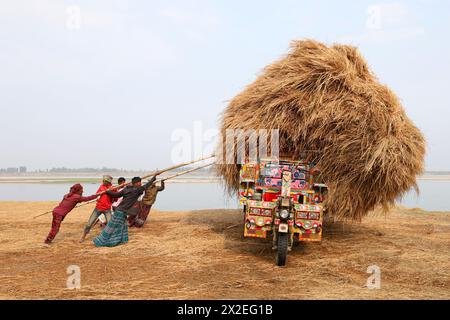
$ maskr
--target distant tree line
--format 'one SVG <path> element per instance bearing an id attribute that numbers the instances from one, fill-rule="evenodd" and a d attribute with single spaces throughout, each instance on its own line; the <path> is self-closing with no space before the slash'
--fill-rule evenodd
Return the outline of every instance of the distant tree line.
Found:
<path id="1" fill-rule="evenodd" d="M 128 172 L 128 170 L 119 169 L 115 168 L 109 168 L 105 167 L 101 168 L 73 168 L 59 167 L 48 169 L 41 169 L 32 171 L 28 171 L 26 166 L 16 167 L 0 168 L 0 174 L 13 174 L 30 173 L 34 172 L 35 173 L 105 173 L 124 172 Z"/>
<path id="2" fill-rule="evenodd" d="M 58 167 L 47 169 L 41 169 L 33 171 L 27 171 L 27 167 L 24 166 L 20 167 L 0 168 L 0 174 L 11 174 L 34 173 L 53 173 L 57 174 L 66 173 L 112 173 L 135 172 L 148 172 L 159 169 L 161 168 L 142 170 L 130 170 L 114 168 L 102 167 L 104 168 L 92 168 L 88 167 L 84 168 L 76 168 Z M 175 172 L 179 172 L 194 168 L 194 166 L 187 166 L 171 170 Z M 212 172 L 212 167 L 199 170 L 201 172 Z"/>
<path id="3" fill-rule="evenodd" d="M 54 168 L 48 169 L 49 174 L 50 173 L 100 173 L 124 172 L 128 170 L 122 170 L 124 169 L 110 168 L 105 167 L 101 168 L 76 168 L 56 167 L 58 168 Z"/>
<path id="4" fill-rule="evenodd" d="M 16 167 L 0 168 L 0 174 L 21 174 L 34 172 L 37 173 L 106 173 L 139 172 L 149 172 L 153 170 L 131 170 L 105 167 L 101 168 L 77 168 L 57 167 L 49 169 L 31 171 L 27 171 L 27 166 L 19 166 L 21 167 Z M 425 174 L 428 175 L 450 175 L 450 171 L 426 171 Z M 171 170 L 175 172 L 179 172 L 194 168 L 194 166 L 187 166 Z M 198 171 L 202 172 L 206 172 L 211 173 L 215 170 L 212 166 Z M 162 168 L 156 168 L 155 171 Z"/>
<path id="5" fill-rule="evenodd" d="M 19 167 L 16 167 L 0 168 L 0 173 L 26 173 L 27 171 L 27 167 L 23 166 Z"/>
<path id="6" fill-rule="evenodd" d="M 425 174 L 432 175 L 450 175 L 450 171 L 426 171 Z"/>

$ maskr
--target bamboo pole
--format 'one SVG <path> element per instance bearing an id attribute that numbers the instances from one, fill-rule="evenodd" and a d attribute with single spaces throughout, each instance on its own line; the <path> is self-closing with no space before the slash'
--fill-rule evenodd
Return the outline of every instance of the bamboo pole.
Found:
<path id="1" fill-rule="evenodd" d="M 155 183 L 156 183 L 167 180 L 186 174 L 212 165 L 214 163 L 210 163 L 210 164 L 205 165 L 191 169 L 178 173 L 168 177 L 156 180 Z M 92 203 L 98 201 L 96 200 L 92 200 L 78 205 L 74 208 L 78 208 Z"/>
<path id="2" fill-rule="evenodd" d="M 169 171 L 185 166 L 195 163 L 210 159 L 214 157 L 214 155 L 210 156 L 188 162 L 186 162 L 176 165 L 157 171 L 155 171 L 144 176 L 140 178 L 142 179 L 146 179 L 150 177 L 159 175 L 165 172 Z M 116 186 L 111 186 L 109 189 L 95 194 L 98 196 L 105 194 L 107 190 L 113 190 L 125 187 L 131 184 L 131 182 L 127 182 Z M 98 201 L 96 199 L 77 205 L 74 209 L 87 205 L 96 201 Z M 52 213 L 53 209 L 52 211 L 48 211 L 44 213 L 33 217 L 33 219 Z M 206 167 L 206 165 L 201 167 L 188 170 L 184 174 L 197 170 L 201 168 Z M 165 179 L 161 179 L 156 182 L 158 182 L 163 180 L 167 180 L 167 178 Z M 181 174 L 178 174 L 171 177 L 172 178 Z M 207 166 L 212 165 L 212 163 L 207 165 Z"/>
<path id="3" fill-rule="evenodd" d="M 214 157 L 214 155 L 213 155 L 211 156 L 210 156 L 195 160 L 188 162 L 183 163 L 176 165 L 157 171 L 155 171 L 144 176 L 140 178 L 142 179 L 146 179 L 150 177 L 159 175 L 165 172 L 169 171 L 188 165 L 206 160 L 210 159 Z M 131 182 L 127 182 L 120 185 L 115 186 L 111 186 L 109 189 L 96 194 L 98 196 L 102 195 L 106 193 L 106 191 L 111 190 L 122 188 L 131 184 Z"/>
<path id="4" fill-rule="evenodd" d="M 187 174 L 191 172 L 199 170 L 203 168 L 209 167 L 210 166 L 214 164 L 212 163 L 191 169 L 172 175 L 168 177 L 157 180 L 154 182 L 156 183 L 168 180 L 182 175 Z M 96 201 L 97 200 L 93 200 L 80 204 L 73 209 L 75 209 L 92 203 Z M 100 218 L 97 218 L 91 229 L 98 223 L 99 219 Z"/>
<path id="5" fill-rule="evenodd" d="M 194 168 L 178 173 L 167 177 L 156 180 L 155 183 L 158 182 L 160 182 L 175 178 L 176 177 L 183 175 L 199 170 L 210 166 L 214 164 L 212 163 L 204 165 L 203 165 L 199 167 Z"/>

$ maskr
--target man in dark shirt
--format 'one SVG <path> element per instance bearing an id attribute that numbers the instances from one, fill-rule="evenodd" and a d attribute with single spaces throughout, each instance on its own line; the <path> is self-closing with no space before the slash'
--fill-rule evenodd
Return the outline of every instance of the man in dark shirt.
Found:
<path id="1" fill-rule="evenodd" d="M 131 185 L 118 192 L 106 191 L 107 194 L 114 198 L 118 198 L 123 197 L 122 201 L 116 209 L 112 218 L 107 225 L 102 231 L 100 235 L 93 240 L 96 247 L 111 247 L 128 242 L 128 231 L 127 216 L 130 210 L 147 188 L 151 186 L 156 179 L 154 175 L 151 180 L 144 185 L 141 184 L 141 177 L 132 178 Z"/>
<path id="2" fill-rule="evenodd" d="M 126 214 L 129 209 L 134 205 L 147 188 L 151 186 L 155 182 L 156 178 L 154 175 L 145 185 L 142 185 L 141 179 L 140 177 L 136 177 L 131 180 L 132 184 L 126 187 L 120 191 L 116 192 L 108 190 L 106 193 L 113 198 L 118 198 L 123 197 L 121 203 L 117 206 L 116 211 L 120 211 Z"/>

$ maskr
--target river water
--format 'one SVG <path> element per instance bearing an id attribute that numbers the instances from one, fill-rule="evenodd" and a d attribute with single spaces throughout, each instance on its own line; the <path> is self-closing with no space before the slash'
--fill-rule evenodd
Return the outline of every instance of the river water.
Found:
<path id="1" fill-rule="evenodd" d="M 184 210 L 207 209 L 232 208 L 238 208 L 238 202 L 236 198 L 228 197 L 219 183 L 166 183 L 166 190 L 158 195 L 158 199 L 154 207 L 161 210 Z M 64 194 L 68 192 L 71 184 L 61 183 L 0 183 L 0 201 L 56 201 L 61 199 Z M 419 180 L 420 195 L 416 195 L 413 191 L 409 192 L 400 203 L 406 207 L 417 208 L 421 208 L 432 211 L 450 211 L 450 181 L 428 180 Z M 89 195 L 95 193 L 99 184 L 84 184 L 85 191 L 85 195 Z"/>

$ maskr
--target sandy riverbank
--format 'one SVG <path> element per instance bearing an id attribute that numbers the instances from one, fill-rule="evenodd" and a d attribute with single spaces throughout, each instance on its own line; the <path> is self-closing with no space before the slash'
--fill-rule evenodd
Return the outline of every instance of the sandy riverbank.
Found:
<path id="1" fill-rule="evenodd" d="M 0 202 L 0 299 L 235 299 L 420 299 L 450 299 L 450 213 L 425 212 L 419 209 L 396 208 L 387 216 L 374 216 L 366 218 L 361 224 L 348 224 L 336 223 L 325 227 L 324 241 L 319 244 L 301 244 L 290 253 L 287 268 L 275 267 L 269 241 L 242 239 L 241 214 L 235 210 L 210 210 L 183 212 L 152 212 L 149 222 L 143 230 L 130 230 L 130 243 L 114 248 L 95 248 L 90 240 L 100 231 L 97 227 L 84 245 L 78 242 L 84 224 L 93 206 L 88 206 L 71 213 L 63 223 L 60 234 L 50 248 L 42 248 L 41 244 L 50 228 L 51 216 L 29 219 L 34 215 L 52 208 L 55 202 Z M 79 265 L 81 269 L 81 290 L 66 290 L 66 268 L 70 265 Z M 365 287 L 368 276 L 367 267 L 376 264 L 381 268 L 381 290 L 370 290 Z"/>

